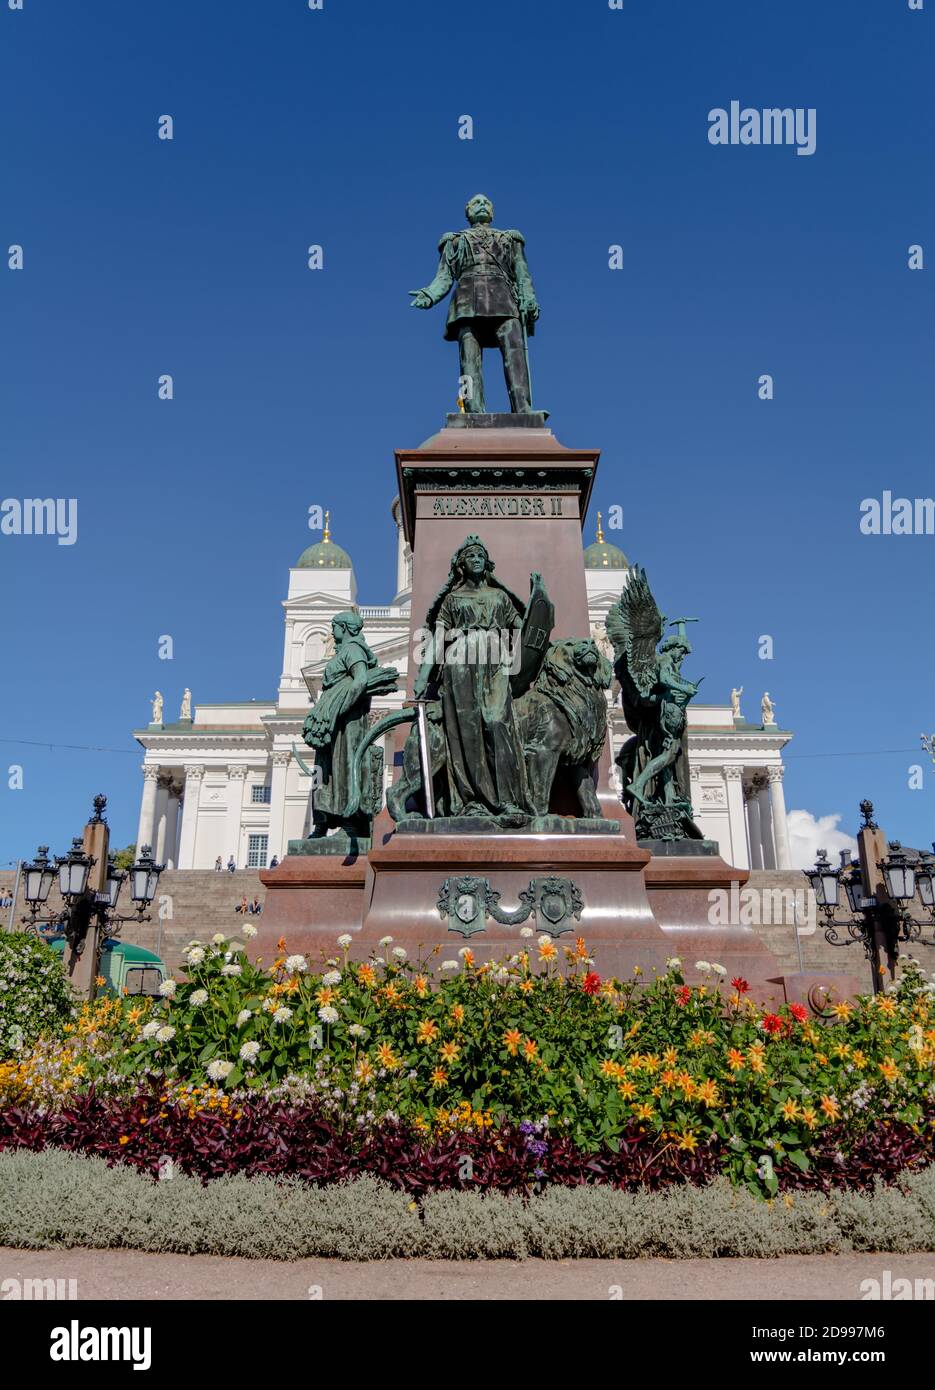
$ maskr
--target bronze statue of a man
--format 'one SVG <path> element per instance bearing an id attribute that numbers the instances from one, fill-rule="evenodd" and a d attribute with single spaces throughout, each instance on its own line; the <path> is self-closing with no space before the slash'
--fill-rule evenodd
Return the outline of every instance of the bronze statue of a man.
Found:
<path id="1" fill-rule="evenodd" d="M 464 208 L 470 225 L 460 232 L 444 234 L 439 244 L 440 260 L 436 276 L 428 286 L 412 292 L 412 307 L 427 309 L 440 302 L 454 285 L 444 337 L 459 344 L 463 408 L 469 412 L 485 412 L 482 360 L 483 348 L 500 347 L 512 413 L 528 413 L 532 411 L 526 334 L 532 334 L 540 312 L 524 252 L 524 239 L 519 231 L 493 228 L 493 203 L 483 194 L 473 196 Z"/>

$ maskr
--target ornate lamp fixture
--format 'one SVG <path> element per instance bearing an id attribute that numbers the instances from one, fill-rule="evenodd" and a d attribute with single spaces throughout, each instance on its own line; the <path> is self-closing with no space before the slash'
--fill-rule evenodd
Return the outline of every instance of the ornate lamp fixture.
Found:
<path id="1" fill-rule="evenodd" d="M 921 939 L 924 920 L 910 911 L 910 905 L 917 900 L 926 913 L 928 921 L 935 925 L 935 854 L 907 852 L 899 842 L 894 840 L 876 866 L 882 874 L 885 897 L 882 901 L 868 893 L 860 860 L 854 860 L 837 868 L 832 866 L 824 849 L 818 850 L 815 867 L 804 871 L 825 921 L 825 939 L 833 946 L 862 945 L 872 968 L 874 993 L 883 988 L 879 954 L 883 948 L 893 964 L 899 942 L 911 942 L 926 946 L 935 946 L 935 942 Z M 871 801 L 860 802 L 862 817 L 861 832 L 878 832 Z M 847 921 L 837 917 L 842 883 L 851 916 Z"/>
<path id="2" fill-rule="evenodd" d="M 151 920 L 146 911 L 156 896 L 159 878 L 165 866 L 155 864 L 150 846 L 142 846 L 136 861 L 129 871 L 119 869 L 112 856 L 108 855 L 105 888 L 101 893 L 89 889 L 89 876 L 97 860 L 84 851 L 82 837 L 75 837 L 67 854 L 56 857 L 54 864 L 48 858 L 48 846 L 40 846 L 35 859 L 24 868 L 24 896 L 30 913 L 21 919 L 28 931 L 38 931 L 43 924 L 64 933 L 77 953 L 81 953 L 89 925 L 94 918 L 106 936 L 116 937 L 126 922 L 135 921 L 140 923 Z M 121 887 L 129 876 L 131 880 L 131 896 L 136 909 L 132 915 L 122 915 L 116 909 Z M 64 906 L 57 911 L 44 911 L 56 876 Z M 95 796 L 92 825 L 103 824 L 106 796 Z"/>

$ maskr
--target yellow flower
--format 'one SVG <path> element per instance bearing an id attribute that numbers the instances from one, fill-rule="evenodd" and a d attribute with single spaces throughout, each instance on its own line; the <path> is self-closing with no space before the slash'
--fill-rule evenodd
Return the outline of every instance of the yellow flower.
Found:
<path id="1" fill-rule="evenodd" d="M 427 993 L 429 987 L 427 977 L 420 974 L 413 979 L 412 986 L 418 997 L 423 998 Z"/>
<path id="2" fill-rule="evenodd" d="M 433 1042 L 437 1036 L 439 1031 L 438 1026 L 433 1020 L 427 1019 L 420 1022 L 417 1028 L 416 1038 L 418 1043 L 424 1044 Z"/>
<path id="3" fill-rule="evenodd" d="M 728 1049 L 727 1058 L 728 1064 L 732 1071 L 739 1071 L 744 1067 L 745 1063 L 744 1053 L 735 1048 Z"/>
<path id="4" fill-rule="evenodd" d="M 663 1052 L 663 1060 L 670 1067 L 675 1065 L 678 1056 L 677 1049 L 669 1045 Z"/>
<path id="5" fill-rule="evenodd" d="M 445 1085 L 447 1081 L 447 1073 L 442 1067 L 436 1067 L 431 1073 L 431 1080 L 433 1088 L 439 1088 Z"/>
<path id="6" fill-rule="evenodd" d="M 525 993 L 528 993 L 535 989 L 535 982 L 531 979 L 524 979 L 518 986 L 521 991 Z"/>
<path id="7" fill-rule="evenodd" d="M 621 1080 L 625 1074 L 624 1067 L 618 1062 L 612 1059 L 606 1059 L 601 1062 L 600 1067 L 601 1074 L 606 1077 L 615 1080 Z"/>
<path id="8" fill-rule="evenodd" d="M 793 1098 L 789 1098 L 784 1101 L 780 1107 L 780 1111 L 784 1118 L 788 1120 L 794 1120 L 798 1118 L 799 1114 L 799 1106 Z"/>
<path id="9" fill-rule="evenodd" d="M 645 1103 L 640 1103 L 632 1107 L 635 1118 L 642 1120 L 648 1120 L 652 1118 L 654 1113 L 653 1108 L 649 1105 Z"/>
<path id="10" fill-rule="evenodd" d="M 501 1041 L 508 1051 L 511 1056 L 516 1056 L 519 1046 L 522 1041 L 522 1035 L 518 1030 L 510 1029 L 505 1032 Z"/>
<path id="11" fill-rule="evenodd" d="M 716 1106 L 720 1103 L 720 1099 L 717 1084 L 714 1080 L 708 1079 L 698 1086 L 697 1091 L 697 1097 L 708 1107 Z"/>
<path id="12" fill-rule="evenodd" d="M 455 1024 L 460 1025 L 463 1023 L 465 1015 L 464 1005 L 456 1004 L 451 1007 L 450 1015 Z"/>
<path id="13" fill-rule="evenodd" d="M 618 1091 L 625 1100 L 630 1100 L 635 1096 L 637 1088 L 633 1082 L 625 1081 L 618 1085 Z"/>
<path id="14" fill-rule="evenodd" d="M 525 1059 L 530 1062 L 536 1060 L 538 1049 L 538 1044 L 533 1040 L 528 1038 L 523 1041 L 523 1052 Z"/>
<path id="15" fill-rule="evenodd" d="M 829 1120 L 836 1120 L 840 1115 L 840 1107 L 837 1101 L 829 1096 L 823 1096 L 819 1107 Z"/>
<path id="16" fill-rule="evenodd" d="M 358 977 L 365 986 L 370 987 L 374 985 L 377 977 L 374 969 L 370 965 L 364 964 L 359 967 Z"/>
<path id="17" fill-rule="evenodd" d="M 539 951 L 539 959 L 542 961 L 550 961 L 556 959 L 557 953 L 555 946 L 551 941 L 540 944 Z"/>
<path id="18" fill-rule="evenodd" d="M 126 1145 L 129 1141 L 129 1136 L 125 1135 L 121 1135 L 118 1141 L 120 1145 Z"/>
<path id="19" fill-rule="evenodd" d="M 460 1049 L 454 1041 L 449 1041 L 442 1044 L 440 1051 L 440 1055 L 443 1061 L 450 1063 L 456 1061 L 460 1053 Z"/>
<path id="20" fill-rule="evenodd" d="M 399 1068 L 401 1064 L 399 1060 L 393 1052 L 390 1044 L 382 1043 L 376 1049 L 378 1060 L 381 1066 L 388 1070 L 394 1070 Z"/>
<path id="21" fill-rule="evenodd" d="M 899 1074 L 899 1070 L 893 1058 L 888 1055 L 883 1062 L 878 1064 L 878 1068 L 881 1073 L 888 1082 L 894 1081 Z"/>
<path id="22" fill-rule="evenodd" d="M 897 1001 L 892 996 L 884 994 L 879 994 L 875 996 L 876 1007 L 879 1013 L 883 1014 L 886 1018 L 891 1018 L 897 1014 Z"/>
<path id="23" fill-rule="evenodd" d="M 855 1067 L 861 1070 L 865 1068 L 867 1064 L 867 1059 L 862 1049 L 855 1049 L 851 1059 Z"/>
<path id="24" fill-rule="evenodd" d="M 811 1107 L 804 1107 L 801 1114 L 801 1119 L 808 1129 L 814 1129 L 817 1124 L 817 1118 L 815 1110 Z"/>
<path id="25" fill-rule="evenodd" d="M 690 1153 L 694 1152 L 698 1145 L 697 1137 L 689 1132 L 685 1132 L 679 1136 L 677 1147 L 680 1150 L 686 1151 Z"/>
<path id="26" fill-rule="evenodd" d="M 367 1058 L 363 1057 L 357 1063 L 354 1074 L 358 1081 L 367 1084 L 372 1081 L 375 1075 L 375 1069 Z"/>

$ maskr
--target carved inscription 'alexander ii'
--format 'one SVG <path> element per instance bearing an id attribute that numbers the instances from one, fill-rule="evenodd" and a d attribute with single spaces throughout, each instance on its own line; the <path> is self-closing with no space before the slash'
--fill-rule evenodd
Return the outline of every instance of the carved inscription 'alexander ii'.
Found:
<path id="1" fill-rule="evenodd" d="M 433 517 L 509 517 L 561 517 L 566 515 L 563 511 L 563 499 L 562 495 L 536 496 L 495 496 L 457 495 L 453 494 L 435 498 L 432 513 Z"/>

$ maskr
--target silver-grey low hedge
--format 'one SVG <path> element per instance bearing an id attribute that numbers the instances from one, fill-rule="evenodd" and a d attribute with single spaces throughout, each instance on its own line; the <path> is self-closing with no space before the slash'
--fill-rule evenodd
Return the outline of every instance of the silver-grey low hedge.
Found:
<path id="1" fill-rule="evenodd" d="M 205 1183 L 182 1174 L 157 1183 L 128 1166 L 109 1168 L 103 1160 L 49 1149 L 43 1152 L 14 1151 L 0 1155 L 0 1245 L 22 1248 L 121 1248 L 290 1260 L 305 1257 L 372 1259 L 411 1256 L 434 1258 L 715 1257 L 883 1251 L 904 1253 L 935 1250 L 935 1166 L 868 1195 L 838 1192 L 830 1196 L 803 1194 L 769 1203 L 720 1179 L 706 1187 L 674 1187 L 662 1192 L 625 1193 L 608 1187 L 551 1188 L 533 1198 L 454 1192 L 431 1193 L 419 1203 L 371 1176 L 320 1189 L 297 1181 L 229 1176 Z"/>

